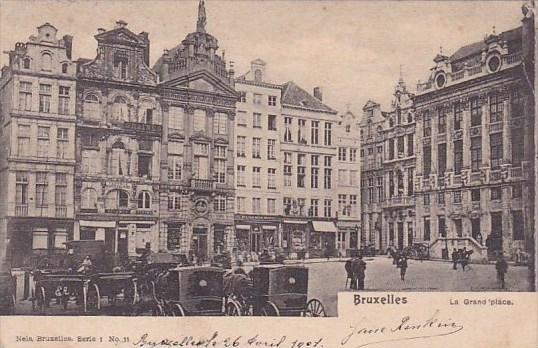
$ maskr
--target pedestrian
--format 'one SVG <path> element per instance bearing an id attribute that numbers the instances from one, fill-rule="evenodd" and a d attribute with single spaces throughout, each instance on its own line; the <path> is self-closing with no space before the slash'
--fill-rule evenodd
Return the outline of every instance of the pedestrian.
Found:
<path id="1" fill-rule="evenodd" d="M 499 253 L 499 254 L 495 265 L 497 274 L 497 278 L 501 285 L 501 288 L 504 289 L 505 287 L 505 274 L 507 271 L 508 265 L 502 253 L 503 252 Z"/>
<path id="2" fill-rule="evenodd" d="M 344 266 L 346 273 L 346 287 L 347 285 L 347 280 L 350 279 L 350 288 L 352 289 L 356 289 L 356 285 L 357 285 L 354 279 L 352 268 L 352 264 L 354 259 L 355 259 L 355 255 L 352 260 L 349 260 L 345 262 L 345 266 Z"/>
<path id="3" fill-rule="evenodd" d="M 453 265 L 453 270 L 457 270 L 457 266 L 458 262 L 459 254 L 458 250 L 455 248 L 454 247 L 451 257 L 452 257 Z"/>
<path id="4" fill-rule="evenodd" d="M 359 290 L 364 290 L 364 285 L 365 275 L 366 263 L 362 260 L 362 256 L 360 253 L 352 262 L 353 281 L 355 282 L 355 288 Z"/>
<path id="5" fill-rule="evenodd" d="M 401 280 L 404 281 L 406 272 L 408 266 L 407 257 L 404 255 L 399 259 L 399 263 L 400 273 Z"/>
<path id="6" fill-rule="evenodd" d="M 462 266 L 462 270 L 463 272 L 465 271 L 465 267 L 468 265 L 469 261 L 469 254 L 465 246 L 460 252 L 460 262 Z"/>

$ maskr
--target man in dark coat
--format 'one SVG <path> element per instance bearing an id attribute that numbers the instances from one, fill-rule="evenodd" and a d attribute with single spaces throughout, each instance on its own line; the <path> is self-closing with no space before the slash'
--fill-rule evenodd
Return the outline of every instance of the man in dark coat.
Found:
<path id="1" fill-rule="evenodd" d="M 505 287 L 505 274 L 507 271 L 508 265 L 502 253 L 499 253 L 497 260 L 495 265 L 497 273 L 497 278 L 498 280 L 501 284 L 501 288 L 504 289 Z"/>
<path id="2" fill-rule="evenodd" d="M 454 248 L 451 256 L 453 264 L 453 270 L 457 270 L 457 266 L 458 262 L 459 254 L 458 250 L 455 248 Z"/>
<path id="3" fill-rule="evenodd" d="M 403 281 L 405 280 L 405 276 L 408 265 L 407 258 L 405 255 L 401 257 L 398 262 L 398 265 L 400 269 L 400 274 L 402 282 Z"/>
<path id="4" fill-rule="evenodd" d="M 353 279 L 356 283 L 356 288 L 359 290 L 364 290 L 364 286 L 365 274 L 366 264 L 362 259 L 362 255 L 357 256 L 352 262 L 352 267 Z"/>

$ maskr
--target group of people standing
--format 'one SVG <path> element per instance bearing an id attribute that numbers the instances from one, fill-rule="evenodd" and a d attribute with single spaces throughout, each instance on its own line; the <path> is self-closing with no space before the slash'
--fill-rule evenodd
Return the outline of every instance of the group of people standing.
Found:
<path id="1" fill-rule="evenodd" d="M 457 267 L 458 263 L 462 265 L 462 271 L 466 271 L 465 270 L 470 261 L 470 256 L 473 252 L 472 250 L 468 251 L 465 246 L 463 249 L 454 249 L 451 256 L 453 264 L 453 269 L 457 271 Z"/>
<path id="2" fill-rule="evenodd" d="M 362 255 L 354 255 L 351 260 L 346 261 L 345 265 L 345 269 L 347 274 L 347 278 L 351 279 L 350 288 L 356 290 L 364 290 L 366 263 L 363 259 Z"/>

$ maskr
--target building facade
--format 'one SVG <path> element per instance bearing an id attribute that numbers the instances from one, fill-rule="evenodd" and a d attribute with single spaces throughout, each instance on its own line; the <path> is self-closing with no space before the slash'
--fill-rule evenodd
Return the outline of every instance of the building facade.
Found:
<path id="1" fill-rule="evenodd" d="M 532 41 L 533 33 L 532 21 L 525 19 L 521 27 L 498 34 L 490 34 L 482 41 L 463 46 L 450 56 L 440 54 L 435 57 L 431 75 L 427 81 L 418 85 L 415 100 L 417 132 L 416 143 L 417 238 L 430 244 L 432 254 L 437 257 L 447 257 L 454 248 L 466 247 L 474 251 L 473 258 L 488 259 L 503 251 L 508 257 L 514 257 L 518 250 L 526 252 L 533 233 L 532 227 L 534 194 L 532 186 L 533 168 L 533 126 L 534 108 L 533 93 L 523 61 L 533 61 L 532 50 L 527 47 Z"/>
<path id="2" fill-rule="evenodd" d="M 266 63 L 259 58 L 251 62 L 251 69 L 245 74 L 236 79 L 235 88 L 240 94 L 235 121 L 235 135 L 236 195 L 235 218 L 236 249 L 240 253 L 261 253 L 264 249 L 271 250 L 281 246 L 282 232 L 281 216 L 282 212 L 282 173 L 279 131 L 282 127 L 281 104 L 282 86 L 268 82 Z"/>
<path id="3" fill-rule="evenodd" d="M 9 54 L 9 64 L 3 68 L 0 80 L 0 149 L 0 195 L 4 198 L 0 204 L 0 231 L 1 245 L 0 257 L 5 267 L 35 266 L 39 259 L 49 259 L 66 248 L 63 243 L 73 237 L 73 180 L 75 165 L 74 143 L 75 139 L 75 98 L 76 90 L 75 65 L 71 60 L 72 38 L 68 34 L 59 39 L 57 29 L 48 22 L 37 28 L 37 35 L 32 35 L 26 43 L 18 42 Z"/>
<path id="4" fill-rule="evenodd" d="M 401 250 L 405 247 L 412 245 L 414 241 L 415 221 L 415 208 L 414 186 L 415 164 L 414 140 L 415 134 L 415 124 L 412 95 L 407 89 L 405 82 L 400 78 L 395 89 L 391 106 L 391 111 L 385 114 L 385 127 L 383 131 L 384 146 L 383 177 L 383 182 L 382 186 L 386 188 L 382 206 L 382 215 L 380 245 L 380 251 L 390 247 Z"/>
<path id="5" fill-rule="evenodd" d="M 337 193 L 338 204 L 336 248 L 341 255 L 349 254 L 346 250 L 358 248 L 359 242 L 360 218 L 361 186 L 359 161 L 360 145 L 360 129 L 358 117 L 349 111 L 341 115 L 335 129 L 337 152 L 337 162 L 335 168 L 338 168 L 338 181 L 336 189 Z"/>
<path id="6" fill-rule="evenodd" d="M 135 34 L 127 28 L 127 23 L 118 21 L 112 30 L 99 29 L 95 37 L 97 44 L 97 55 L 93 60 L 79 59 L 77 63 L 77 119 L 75 204 L 76 210 L 74 240 L 103 240 L 107 251 L 123 259 L 135 255 L 144 249 L 159 250 L 158 233 L 159 229 L 160 195 L 159 185 L 161 178 L 160 164 L 162 121 L 162 114 L 157 87 L 157 76 L 149 67 L 149 41 L 147 33 Z"/>

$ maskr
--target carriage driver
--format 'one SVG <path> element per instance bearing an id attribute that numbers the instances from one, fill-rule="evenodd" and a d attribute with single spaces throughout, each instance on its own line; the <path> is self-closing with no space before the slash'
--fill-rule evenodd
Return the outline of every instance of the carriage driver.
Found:
<path id="1" fill-rule="evenodd" d="M 250 296 L 252 292 L 253 285 L 252 281 L 246 273 L 242 268 L 236 268 L 233 272 L 229 272 L 224 275 L 224 290 L 226 294 L 234 296 L 239 299 L 244 300 Z"/>

